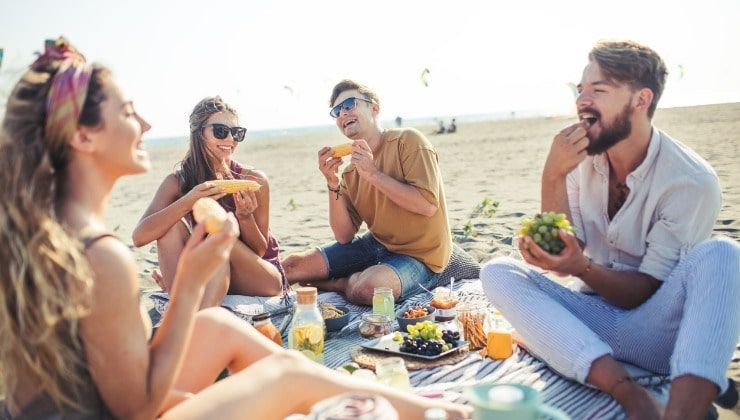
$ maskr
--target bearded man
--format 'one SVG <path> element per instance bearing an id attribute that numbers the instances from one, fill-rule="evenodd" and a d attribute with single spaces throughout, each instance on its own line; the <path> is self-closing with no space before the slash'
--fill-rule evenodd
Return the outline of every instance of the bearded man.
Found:
<path id="1" fill-rule="evenodd" d="M 556 256 L 545 251 L 528 236 L 519 241 L 519 249 L 525 263 L 508 258 L 495 259 L 482 268 L 481 276 L 487 296 L 522 336 L 528 349 L 564 376 L 606 391 L 620 404 L 629 418 L 660 418 L 662 409 L 647 391 L 632 380 L 619 360 L 671 377 L 672 387 L 664 418 L 703 419 L 715 397 L 729 386 L 725 374 L 738 339 L 740 316 L 740 245 L 724 238 L 709 239 L 721 206 L 721 191 L 715 171 L 699 155 L 652 125 L 652 118 L 665 83 L 666 65 L 654 50 L 631 41 L 601 41 L 592 49 L 578 88 L 577 108 L 580 122 L 564 129 L 554 139 L 542 173 L 541 211 L 565 213 L 576 229 L 575 236 L 562 229 L 558 233 L 566 247 Z M 566 288 L 543 275 L 543 270 L 576 276 L 580 287 Z"/>

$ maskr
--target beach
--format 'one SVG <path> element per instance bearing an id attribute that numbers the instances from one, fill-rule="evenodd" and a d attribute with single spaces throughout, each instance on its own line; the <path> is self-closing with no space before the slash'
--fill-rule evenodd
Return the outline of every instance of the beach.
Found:
<path id="1" fill-rule="evenodd" d="M 458 133 L 434 135 L 435 126 L 418 127 L 436 147 L 444 183 L 450 224 L 456 241 L 480 262 L 515 252 L 513 237 L 522 217 L 534 215 L 539 210 L 540 176 L 553 136 L 564 127 L 575 122 L 575 117 L 554 117 L 550 118 L 516 119 L 458 124 Z M 348 141 L 336 130 L 329 130 L 324 134 L 293 135 L 250 142 L 249 133 L 234 153 L 237 161 L 264 171 L 269 178 L 271 198 L 271 229 L 280 242 L 282 256 L 327 243 L 333 239 L 328 222 L 328 196 L 324 179 L 318 170 L 317 152 L 321 147 Z M 713 233 L 740 240 L 740 174 L 740 103 L 679 108 L 657 109 L 654 122 L 657 127 L 693 149 L 713 166 L 722 185 L 723 205 Z M 155 242 L 139 248 L 133 248 L 130 234 L 164 178 L 184 156 L 187 145 L 149 148 L 153 169 L 147 174 L 123 178 L 114 188 L 106 218 L 107 225 L 134 251 L 141 280 L 142 293 L 146 294 L 157 289 L 151 278 L 151 271 L 158 266 Z"/>
<path id="2" fill-rule="evenodd" d="M 540 175 L 553 137 L 563 128 L 575 122 L 575 117 L 554 117 L 550 118 L 516 119 L 459 124 L 457 133 L 434 135 L 435 126 L 415 127 L 426 134 L 437 150 L 444 183 L 450 224 L 456 242 L 482 263 L 494 257 L 516 253 L 514 235 L 522 217 L 535 215 L 539 211 Z M 280 242 L 282 257 L 334 240 L 328 222 L 328 196 L 324 179 L 318 170 L 317 151 L 322 147 L 348 141 L 336 129 L 322 133 L 311 133 L 251 141 L 249 137 L 236 149 L 235 160 L 263 171 L 268 175 L 271 195 L 271 229 Z M 740 239 L 740 138 L 740 103 L 657 109 L 654 125 L 694 150 L 712 165 L 721 183 L 723 204 L 712 235 L 726 235 L 736 241 Z M 184 156 L 187 145 L 150 148 L 152 169 L 149 173 L 120 180 L 112 193 L 106 223 L 134 252 L 140 276 L 143 302 L 154 315 L 148 294 L 160 290 L 151 279 L 151 272 L 158 266 L 155 242 L 139 248 L 133 248 L 130 234 L 164 178 Z M 740 362 L 734 361 L 728 374 L 740 383 Z M 739 419 L 737 406 L 734 412 L 720 409 L 721 419 Z"/>

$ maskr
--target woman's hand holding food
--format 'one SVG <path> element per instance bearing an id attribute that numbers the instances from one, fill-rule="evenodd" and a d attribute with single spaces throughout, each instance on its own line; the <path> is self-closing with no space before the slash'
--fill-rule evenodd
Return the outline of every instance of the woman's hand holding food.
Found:
<path id="1" fill-rule="evenodd" d="M 229 260 L 231 251 L 239 232 L 238 224 L 233 215 L 227 213 L 213 200 L 206 198 L 195 203 L 193 211 L 194 217 L 198 223 L 194 229 L 182 252 L 178 262 L 176 278 L 187 278 L 186 283 L 204 286 L 218 269 Z"/>
<path id="2" fill-rule="evenodd" d="M 250 217 L 258 207 L 258 201 L 256 196 L 253 191 L 240 191 L 233 194 L 235 205 L 236 207 L 235 214 L 238 220 L 242 220 Z"/>
<path id="3" fill-rule="evenodd" d="M 184 199 L 192 205 L 199 199 L 204 197 L 208 197 L 217 200 L 221 198 L 225 195 L 219 187 L 213 184 L 209 180 L 198 185 L 193 188 L 186 194 L 185 193 Z"/>

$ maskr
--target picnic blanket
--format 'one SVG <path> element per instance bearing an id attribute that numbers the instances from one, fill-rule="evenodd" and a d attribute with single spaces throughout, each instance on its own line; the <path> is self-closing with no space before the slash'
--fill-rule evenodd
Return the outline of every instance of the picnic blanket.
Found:
<path id="1" fill-rule="evenodd" d="M 608 418 L 625 418 L 622 409 L 610 396 L 595 389 L 564 378 L 526 351 L 517 347 L 512 356 L 505 360 L 497 361 L 482 357 L 476 352 L 470 352 L 465 359 L 455 364 L 410 372 L 410 379 L 415 392 L 439 395 L 446 400 L 459 403 L 467 403 L 462 391 L 468 386 L 479 383 L 517 383 L 531 386 L 539 391 L 544 402 L 566 412 L 575 419 Z M 371 307 L 349 304 L 340 293 L 321 293 L 318 299 L 320 303 L 330 303 L 349 307 L 351 312 L 349 324 L 339 332 L 328 332 L 325 345 L 324 360 L 327 367 L 338 367 L 350 361 L 350 352 L 365 340 L 359 334 L 358 325 L 362 314 L 371 311 Z M 280 297 L 265 298 L 228 295 L 222 305 L 243 319 L 250 320 L 252 315 L 264 311 L 275 311 L 285 307 Z M 668 378 L 635 367 L 627 366 L 632 376 L 661 402 L 666 404 L 670 385 Z M 454 288 L 458 293 L 462 302 L 469 303 L 479 302 L 488 304 L 479 279 L 456 282 Z M 397 305 L 397 309 L 413 305 L 426 303 L 431 297 L 425 293 L 413 297 Z M 166 308 L 167 296 L 163 292 L 152 295 L 157 311 L 163 313 Z M 280 325 L 286 315 L 280 315 L 273 318 L 275 324 Z"/>

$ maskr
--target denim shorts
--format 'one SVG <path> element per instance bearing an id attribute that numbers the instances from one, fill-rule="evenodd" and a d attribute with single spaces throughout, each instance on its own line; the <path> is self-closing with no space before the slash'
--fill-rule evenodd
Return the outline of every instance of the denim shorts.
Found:
<path id="1" fill-rule="evenodd" d="M 367 232 L 361 236 L 356 236 L 350 243 L 342 244 L 337 242 L 318 248 L 322 255 L 328 268 L 329 278 L 336 278 L 347 277 L 355 273 L 360 272 L 374 265 L 383 264 L 393 269 L 401 281 L 402 290 L 400 301 L 421 292 L 423 288 L 430 289 L 435 286 L 440 274 L 433 272 L 424 264 L 415 258 L 405 255 L 392 252 L 374 238 L 371 233 Z"/>

